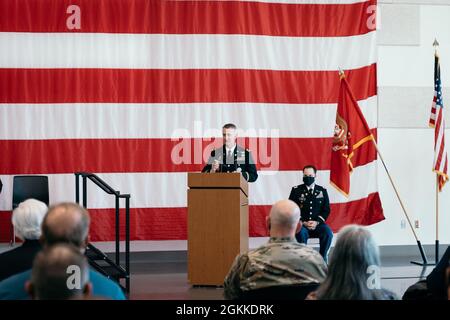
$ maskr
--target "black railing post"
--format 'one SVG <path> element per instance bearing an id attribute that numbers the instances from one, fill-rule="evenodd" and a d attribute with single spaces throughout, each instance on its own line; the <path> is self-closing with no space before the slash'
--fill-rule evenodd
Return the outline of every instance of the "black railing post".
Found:
<path id="1" fill-rule="evenodd" d="M 75 194 L 76 199 L 76 203 L 80 204 L 79 203 L 79 174 L 77 173 L 75 173 L 76 178 L 75 180 L 76 196 Z"/>
<path id="2" fill-rule="evenodd" d="M 126 279 L 126 288 L 128 293 L 129 293 L 130 287 L 130 195 L 127 195 L 126 199 L 125 197 L 126 204 L 125 208 L 126 212 L 126 223 L 126 234 L 125 249 L 126 271 L 128 275 Z"/>
<path id="3" fill-rule="evenodd" d="M 115 194 L 115 225 L 116 229 L 115 242 L 115 256 L 116 264 L 119 265 L 120 263 L 120 216 L 119 207 L 120 205 L 119 200 L 119 196 Z"/>
<path id="4" fill-rule="evenodd" d="M 87 208 L 87 177 L 85 176 L 83 176 L 83 207 L 86 208 Z"/>

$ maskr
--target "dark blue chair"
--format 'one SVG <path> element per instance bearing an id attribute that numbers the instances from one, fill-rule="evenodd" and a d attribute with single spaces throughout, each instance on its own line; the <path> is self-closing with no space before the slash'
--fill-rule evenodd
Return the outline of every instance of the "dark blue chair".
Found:
<path id="1" fill-rule="evenodd" d="M 48 207 L 49 203 L 49 195 L 48 178 L 47 176 L 31 175 L 24 175 L 22 176 L 14 176 L 13 183 L 13 191 L 12 208 L 13 210 L 18 207 L 19 204 L 24 201 L 31 198 L 44 202 Z M 12 225 L 11 240 L 11 245 L 15 244 L 15 233 Z"/>

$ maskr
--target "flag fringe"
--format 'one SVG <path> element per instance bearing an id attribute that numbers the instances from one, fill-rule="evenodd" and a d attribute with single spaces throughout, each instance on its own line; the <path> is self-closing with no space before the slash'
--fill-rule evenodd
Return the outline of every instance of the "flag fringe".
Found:
<path id="1" fill-rule="evenodd" d="M 443 177 L 445 179 L 445 183 L 448 179 L 449 181 L 449 175 L 441 171 L 433 169 L 432 171 L 436 173 L 439 176 Z"/>
<path id="2" fill-rule="evenodd" d="M 332 185 L 335 189 L 336 187 L 337 191 L 344 195 L 347 198 L 349 198 L 349 194 L 347 193 L 341 189 L 334 183 L 330 180 L 330 185 Z"/>

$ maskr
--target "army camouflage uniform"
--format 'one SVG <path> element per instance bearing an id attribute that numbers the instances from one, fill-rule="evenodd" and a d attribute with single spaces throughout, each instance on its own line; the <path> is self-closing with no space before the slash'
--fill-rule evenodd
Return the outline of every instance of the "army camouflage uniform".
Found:
<path id="1" fill-rule="evenodd" d="M 295 238 L 271 238 L 267 244 L 241 255 L 237 256 L 224 282 L 224 294 L 226 299 L 235 299 L 239 298 L 242 291 L 253 290 L 272 286 L 287 285 L 317 284 L 323 282 L 326 276 L 327 271 L 327 267 L 321 255 L 313 249 L 303 244 L 298 243 Z"/>

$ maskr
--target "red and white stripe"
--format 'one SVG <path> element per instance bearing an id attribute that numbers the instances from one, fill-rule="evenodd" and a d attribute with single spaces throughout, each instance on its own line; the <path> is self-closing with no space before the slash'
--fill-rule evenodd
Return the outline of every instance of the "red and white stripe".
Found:
<path id="1" fill-rule="evenodd" d="M 429 126 L 434 128 L 436 123 L 436 105 L 437 95 L 436 91 L 435 91 L 432 104 L 430 117 L 429 122 Z"/>
<path id="2" fill-rule="evenodd" d="M 0 239 L 7 240 L 13 176 L 19 174 L 44 174 L 50 177 L 50 202 L 74 201 L 74 171 L 87 171 L 95 173 L 116 189 L 131 194 L 132 240 L 186 239 L 186 173 L 202 169 L 203 157 L 212 146 L 208 138 L 219 137 L 222 124 L 234 121 L 242 131 L 243 142 L 252 149 L 260 170 L 260 178 L 250 186 L 250 233 L 254 236 L 265 235 L 264 217 L 273 202 L 288 196 L 291 187 L 301 183 L 301 168 L 312 162 L 318 166 L 318 183 L 328 187 L 331 145 L 339 88 L 338 67 L 343 69 L 373 134 L 377 134 L 376 33 L 367 22 L 377 1 L 349 0 L 308 0 L 236 1 L 76 0 L 81 12 L 81 30 L 68 30 L 66 26 L 67 8 L 73 0 L 0 1 L 0 151 L 0 177 L 4 184 L 0 205 Z M 332 212 L 328 221 L 337 230 L 343 223 L 333 224 L 337 216 L 354 217 L 367 208 L 380 208 L 377 181 L 377 155 L 368 147 L 365 156 L 355 160 L 355 171 L 352 175 L 352 191 L 348 200 L 329 187 Z M 93 222 L 91 236 L 93 240 L 109 240 L 113 238 L 113 202 L 90 185 L 88 202 Z M 193 148 L 188 163 L 173 163 L 172 151 L 184 136 Z M 266 144 L 271 147 L 267 155 L 260 148 Z"/>
<path id="3" fill-rule="evenodd" d="M 443 107 L 439 106 L 437 113 L 437 120 L 435 124 L 435 153 L 433 171 L 438 174 L 438 187 L 440 191 L 442 188 L 449 178 L 448 175 L 448 162 L 447 153 L 445 147 L 445 121 L 443 115 Z"/>

